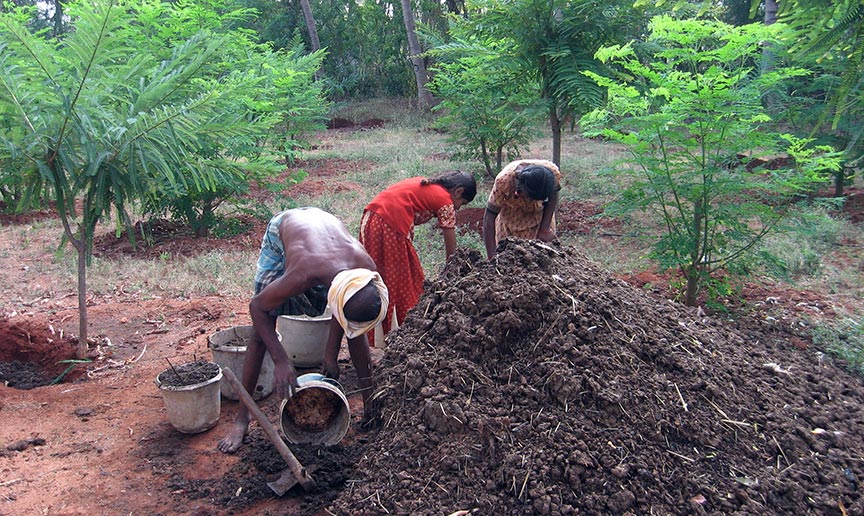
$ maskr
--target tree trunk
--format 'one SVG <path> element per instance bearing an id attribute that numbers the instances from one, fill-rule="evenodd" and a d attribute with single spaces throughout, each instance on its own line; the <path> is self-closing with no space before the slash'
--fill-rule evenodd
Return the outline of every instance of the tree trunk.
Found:
<path id="1" fill-rule="evenodd" d="M 491 177 L 495 178 L 495 172 L 492 171 L 491 160 L 485 139 L 481 137 L 480 141 L 482 158 L 484 163 L 484 167 L 487 173 Z"/>
<path id="2" fill-rule="evenodd" d="M 834 173 L 833 181 L 834 185 L 834 197 L 842 197 L 844 193 L 844 189 L 846 177 L 846 167 L 842 166 L 838 171 Z"/>
<path id="3" fill-rule="evenodd" d="M 770 43 L 765 43 L 763 47 L 762 54 L 761 72 L 764 74 L 773 70 L 776 57 L 774 46 Z M 771 25 L 777 22 L 777 18 L 778 4 L 776 0 L 765 0 L 765 6 L 764 25 Z M 767 91 L 762 104 L 769 110 L 776 108 L 779 103 L 778 94 L 774 91 Z"/>
<path id="4" fill-rule="evenodd" d="M 311 44 L 312 53 L 320 50 L 320 43 L 316 27 L 316 23 L 314 18 L 309 0 L 300 0 L 300 2 Z"/>
<path id="5" fill-rule="evenodd" d="M 558 114 L 556 103 L 553 100 L 549 113 L 550 125 L 552 133 L 552 162 L 556 164 L 560 169 L 561 155 L 561 120 Z"/>
<path id="6" fill-rule="evenodd" d="M 685 274 L 687 282 L 684 300 L 684 304 L 689 307 L 695 306 L 697 301 L 697 296 L 699 288 L 700 279 L 698 270 L 694 269 L 688 269 Z"/>
<path id="7" fill-rule="evenodd" d="M 88 351 L 88 321 L 86 300 L 87 296 L 86 275 L 86 259 L 87 251 L 84 238 L 80 241 L 72 243 L 77 251 L 77 269 L 79 320 L 79 330 L 78 345 L 76 349 L 76 357 L 79 359 L 85 359 Z"/>
<path id="8" fill-rule="evenodd" d="M 53 34 L 55 38 L 59 38 L 63 33 L 63 20 L 64 14 L 62 2 L 61 0 L 54 0 L 53 30 Z"/>
<path id="9" fill-rule="evenodd" d="M 764 25 L 771 25 L 777 21 L 778 3 L 776 0 L 765 0 L 765 8 Z"/>
<path id="10" fill-rule="evenodd" d="M 695 306 L 702 279 L 703 269 L 704 248 L 702 244 L 703 230 L 702 226 L 705 219 L 705 214 L 707 203 L 703 200 L 698 200 L 694 203 L 693 212 L 693 223 L 689 253 L 689 263 L 684 270 L 687 282 L 684 301 L 686 306 Z"/>
<path id="11" fill-rule="evenodd" d="M 411 0 L 401 0 L 403 15 L 403 19 L 406 30 L 409 48 L 409 58 L 413 66 L 418 92 L 418 109 L 421 111 L 426 111 L 433 106 L 433 98 L 431 92 L 427 89 L 428 75 L 416 31 Z"/>
<path id="12" fill-rule="evenodd" d="M 301 6 L 310 40 L 311 48 L 312 52 L 316 52 L 321 49 L 315 21 L 309 0 L 300 0 Z M 318 70 L 315 71 L 315 81 L 320 79 Z"/>

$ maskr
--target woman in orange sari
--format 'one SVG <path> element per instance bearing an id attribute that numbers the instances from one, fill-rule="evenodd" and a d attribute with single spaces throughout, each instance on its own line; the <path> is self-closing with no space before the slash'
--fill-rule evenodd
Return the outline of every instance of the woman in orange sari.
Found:
<path id="1" fill-rule="evenodd" d="M 437 217 L 444 241 L 447 260 L 456 249 L 455 222 L 455 212 L 462 206 L 472 201 L 476 194 L 476 181 L 472 174 L 461 171 L 451 171 L 433 178 L 415 177 L 399 181 L 378 194 L 366 207 L 361 222 L 359 239 L 373 259 L 389 291 L 390 310 L 382 322 L 384 336 L 393 328 L 394 312 L 397 323 L 403 321 L 407 313 L 417 302 L 423 291 L 424 273 L 417 252 L 413 245 L 413 227 Z M 369 337 L 370 344 L 375 342 L 374 334 Z"/>

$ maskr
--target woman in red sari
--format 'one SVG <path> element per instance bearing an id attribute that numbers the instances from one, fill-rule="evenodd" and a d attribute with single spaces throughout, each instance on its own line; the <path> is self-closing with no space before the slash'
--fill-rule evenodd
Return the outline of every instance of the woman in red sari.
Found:
<path id="1" fill-rule="evenodd" d="M 417 302 L 423 291 L 424 274 L 417 252 L 413 245 L 413 227 L 437 217 L 444 241 L 447 260 L 456 249 L 455 224 L 455 212 L 462 206 L 472 201 L 476 194 L 476 181 L 472 174 L 461 171 L 451 171 L 433 178 L 415 177 L 397 182 L 380 193 L 366 206 L 361 222 L 359 239 L 373 259 L 389 291 L 390 310 L 382 322 L 384 336 L 393 326 L 394 311 L 397 322 L 403 321 L 407 313 Z M 370 344 L 375 342 L 374 333 L 369 338 Z"/>

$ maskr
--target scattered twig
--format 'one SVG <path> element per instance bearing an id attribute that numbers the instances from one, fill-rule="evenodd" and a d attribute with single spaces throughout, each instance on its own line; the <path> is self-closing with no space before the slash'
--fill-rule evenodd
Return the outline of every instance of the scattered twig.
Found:
<path id="1" fill-rule="evenodd" d="M 167 357 L 165 357 L 166 363 L 167 361 L 169 365 L 172 370 L 175 374 L 180 379 L 183 384 L 187 383 L 186 379 L 182 376 Z"/>
<path id="2" fill-rule="evenodd" d="M 666 451 L 671 454 L 680 458 L 686 460 L 690 462 L 695 462 L 695 459 L 693 459 L 683 455 L 667 449 Z"/>
<path id="3" fill-rule="evenodd" d="M 527 485 L 528 480 L 530 473 L 530 469 L 526 471 L 526 474 L 524 479 L 519 493 L 517 497 L 517 499 L 522 499 L 523 494 Z"/>
<path id="4" fill-rule="evenodd" d="M 682 395 L 677 385 L 677 383 L 673 383 L 674 386 L 677 393 L 679 397 L 679 399 L 685 412 L 689 411 L 688 408 L 687 404 L 684 400 Z"/>
<path id="5" fill-rule="evenodd" d="M 778 364 L 773 362 L 763 363 L 763 368 L 779 373 L 789 375 L 791 376 L 791 369 L 784 369 Z"/>
<path id="6" fill-rule="evenodd" d="M 539 247 L 549 251 L 555 254 L 556 255 L 560 255 L 561 253 L 557 250 L 540 242 L 536 241 L 533 241 L 534 244 Z"/>
<path id="7" fill-rule="evenodd" d="M 131 361 L 130 363 L 134 363 L 140 360 L 143 356 L 147 349 L 147 344 L 145 343 L 143 347 L 143 349 L 137 358 Z"/>
<path id="8" fill-rule="evenodd" d="M 776 441 L 776 437 L 772 436 L 772 439 L 783 457 L 785 461 L 788 466 L 791 466 L 791 462 L 789 461 L 787 456 L 786 456 L 784 451 L 777 440 Z"/>

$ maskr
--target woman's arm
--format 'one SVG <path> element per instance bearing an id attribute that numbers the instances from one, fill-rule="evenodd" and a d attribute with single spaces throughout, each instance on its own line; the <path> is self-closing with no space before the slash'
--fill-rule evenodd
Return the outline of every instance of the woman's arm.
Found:
<path id="1" fill-rule="evenodd" d="M 490 259 L 495 256 L 497 244 L 496 239 L 496 230 L 495 225 L 499 210 L 499 207 L 493 204 L 488 203 L 484 214 L 482 234 L 484 243 L 487 253 L 487 258 Z"/>
<path id="2" fill-rule="evenodd" d="M 559 196 L 558 191 L 555 189 L 543 206 L 543 213 L 538 230 L 538 239 L 544 242 L 550 242 L 554 239 L 556 235 L 551 229 L 551 220 L 557 208 Z"/>
<path id="3" fill-rule="evenodd" d="M 442 228 L 442 232 L 445 246 L 445 253 L 446 259 L 448 262 L 451 256 L 455 251 L 457 243 L 456 240 L 455 228 Z"/>

